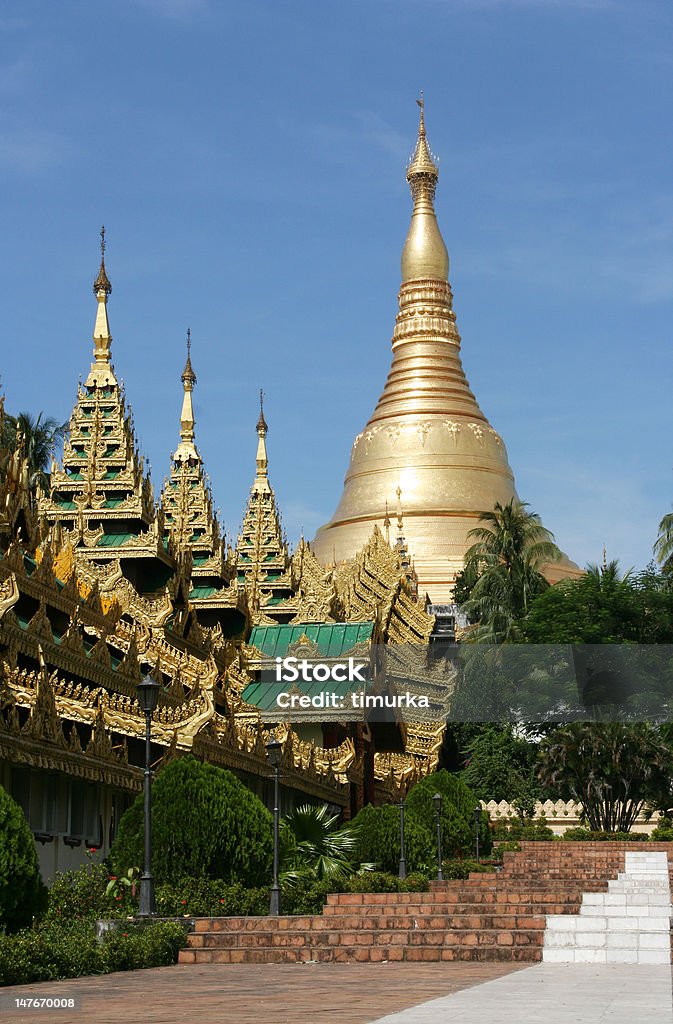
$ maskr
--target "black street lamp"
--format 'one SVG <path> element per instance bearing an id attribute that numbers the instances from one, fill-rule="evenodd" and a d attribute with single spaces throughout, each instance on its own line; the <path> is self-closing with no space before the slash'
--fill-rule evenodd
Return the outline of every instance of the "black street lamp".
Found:
<path id="1" fill-rule="evenodd" d="M 436 818 L 437 846 L 437 857 L 438 865 L 437 880 L 443 880 L 442 861 L 442 845 L 441 822 L 441 814 L 443 799 L 441 794 L 437 793 L 432 797 Z"/>
<path id="2" fill-rule="evenodd" d="M 152 716 L 157 706 L 161 685 L 146 675 L 137 686 L 138 703 L 145 715 L 145 758 L 144 781 L 144 867 L 140 879 L 138 916 L 148 917 L 156 914 L 154 883 L 151 871 L 152 847 L 151 824 L 151 785 L 152 781 L 151 760 L 151 724 Z"/>
<path id="3" fill-rule="evenodd" d="M 479 863 L 480 855 L 480 828 L 482 812 L 481 804 L 476 804 L 474 811 L 475 831 L 476 853 L 476 859 Z"/>
<path id="4" fill-rule="evenodd" d="M 400 855 L 398 875 L 399 879 L 405 879 L 407 875 L 405 852 L 405 806 L 404 799 L 400 798 L 399 806 L 400 812 Z"/>
<path id="5" fill-rule="evenodd" d="M 282 744 L 274 737 L 266 745 L 267 756 L 270 764 L 274 771 L 274 804 L 273 815 L 274 839 L 273 862 L 273 884 L 271 889 L 269 914 L 273 916 L 281 915 L 281 896 L 279 882 L 279 835 L 280 813 L 280 769 L 282 758 Z"/>

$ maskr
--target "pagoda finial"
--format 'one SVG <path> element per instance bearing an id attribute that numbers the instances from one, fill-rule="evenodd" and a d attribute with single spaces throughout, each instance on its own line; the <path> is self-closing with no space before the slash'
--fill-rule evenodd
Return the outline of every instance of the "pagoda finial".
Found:
<path id="1" fill-rule="evenodd" d="M 256 460 L 256 475 L 253 487 L 253 491 L 262 491 L 266 492 L 270 491 L 270 485 L 268 479 L 268 458 L 265 439 L 268 432 L 268 426 L 264 416 L 263 404 L 264 394 L 260 388 L 260 414 L 257 422 L 256 429 L 258 436 L 258 444 Z"/>
<path id="2" fill-rule="evenodd" d="M 425 137 L 424 107 L 424 102 L 423 89 L 420 92 L 420 97 L 416 101 L 420 109 L 419 126 L 419 137 Z"/>
<path id="3" fill-rule="evenodd" d="M 98 275 L 94 282 L 93 287 L 94 293 L 97 294 L 102 291 L 107 295 L 111 294 L 112 288 L 111 283 L 107 275 L 105 265 L 105 250 L 106 246 L 105 237 L 105 228 L 103 224 L 100 233 L 101 241 L 100 245 L 101 251 L 101 261 Z"/>
<path id="4" fill-rule="evenodd" d="M 107 309 L 107 301 L 112 289 L 105 267 L 105 227 L 101 226 L 100 235 L 101 262 L 98 275 L 93 284 L 93 290 L 98 303 L 93 335 L 94 345 L 94 362 L 91 366 L 91 370 L 85 383 L 85 387 L 90 390 L 97 387 L 106 388 L 118 386 L 111 363 L 111 347 L 112 337 L 110 331 Z"/>
<path id="5" fill-rule="evenodd" d="M 180 432 L 181 442 L 173 457 L 176 463 L 196 463 L 200 461 L 194 442 L 195 432 L 195 421 L 192 398 L 192 394 L 197 378 L 191 363 L 191 329 L 187 328 L 187 357 L 185 367 L 181 376 L 183 387 L 183 400 L 180 421 Z"/>
<path id="6" fill-rule="evenodd" d="M 439 175 L 438 164 L 431 152 L 427 141 L 425 121 L 425 101 L 422 93 L 416 101 L 420 109 L 418 133 L 415 148 L 407 169 L 406 177 L 410 187 L 414 204 L 411 226 L 402 255 L 402 282 L 415 279 L 430 278 L 448 281 L 448 254 L 436 221 L 434 206 L 434 196 Z"/>
<path id="7" fill-rule="evenodd" d="M 191 382 L 192 388 L 197 379 L 191 364 L 191 332 L 190 328 L 187 328 L 187 354 L 186 363 L 181 378 L 186 387 L 188 382 Z"/>
<path id="8" fill-rule="evenodd" d="M 264 409 L 263 405 L 264 401 L 264 394 L 263 389 L 260 388 L 260 413 L 259 418 L 257 424 L 257 430 L 258 434 L 263 431 L 266 433 L 268 431 L 268 427 L 264 415 Z"/>

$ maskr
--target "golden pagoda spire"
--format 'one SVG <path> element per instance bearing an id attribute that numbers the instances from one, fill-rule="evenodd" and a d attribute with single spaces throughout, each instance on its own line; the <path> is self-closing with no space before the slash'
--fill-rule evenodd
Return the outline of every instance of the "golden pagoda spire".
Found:
<path id="1" fill-rule="evenodd" d="M 98 303 L 93 335 L 94 347 L 94 361 L 85 385 L 88 389 L 118 386 L 111 363 L 111 346 L 112 338 L 109 325 L 107 309 L 107 300 L 112 288 L 105 266 L 105 227 L 101 226 L 101 260 L 99 272 L 93 284 L 93 290 Z"/>
<path id="2" fill-rule="evenodd" d="M 268 427 L 264 415 L 263 404 L 264 394 L 260 388 L 260 413 L 256 428 L 259 439 L 256 458 L 256 476 L 252 488 L 253 492 L 263 493 L 269 493 L 271 489 L 268 478 L 268 458 L 265 439 L 268 431 Z"/>
<path id="3" fill-rule="evenodd" d="M 464 565 L 465 553 L 472 543 L 471 533 L 484 512 L 518 499 L 504 443 L 489 423 L 473 395 L 463 369 L 451 288 L 448 279 L 448 254 L 438 227 L 433 204 L 439 169 L 427 142 L 423 101 L 421 97 L 417 143 L 406 173 L 414 204 L 409 232 L 404 246 L 399 306 L 392 341 L 392 361 L 386 383 L 372 416 L 354 441 L 341 499 L 332 519 L 318 531 L 312 549 L 322 564 L 352 560 L 367 544 L 374 528 L 383 520 L 387 500 L 398 486 L 404 490 L 404 534 L 397 539 L 396 548 L 407 564 L 412 550 L 420 584 L 435 604 L 451 601 L 455 577 Z M 548 578 L 553 581 L 580 571 L 567 561 L 549 569 Z"/>
<path id="4" fill-rule="evenodd" d="M 444 281 L 448 280 L 449 262 L 448 253 L 436 220 L 434 205 L 434 196 L 439 174 L 437 163 L 431 152 L 427 141 L 424 114 L 424 100 L 422 96 L 417 102 L 420 108 L 420 116 L 417 143 L 408 167 L 406 177 L 410 187 L 414 205 L 410 227 L 403 251 L 401 265 L 403 283 L 417 279 L 430 278 Z"/>
<path id="5" fill-rule="evenodd" d="M 194 443 L 195 431 L 195 420 L 192 399 L 192 392 L 197 379 L 191 364 L 191 330 L 187 328 L 187 357 L 185 367 L 181 376 L 183 387 L 183 400 L 180 421 L 180 433 L 181 441 L 174 455 L 174 462 L 179 463 L 192 461 L 199 463 L 200 459 Z"/>

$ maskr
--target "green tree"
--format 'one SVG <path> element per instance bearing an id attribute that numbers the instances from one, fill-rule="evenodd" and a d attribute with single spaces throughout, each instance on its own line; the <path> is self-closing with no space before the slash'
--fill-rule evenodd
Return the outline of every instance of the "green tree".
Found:
<path id="1" fill-rule="evenodd" d="M 662 644 L 673 643 L 673 590 L 668 579 L 651 566 L 641 573 L 620 573 L 617 562 L 612 562 L 602 567 L 590 566 L 580 579 L 562 581 L 541 594 L 534 600 L 522 625 L 523 636 L 526 641 L 539 644 L 608 644 L 623 643 Z"/>
<path id="2" fill-rule="evenodd" d="M 357 830 L 352 826 L 339 826 L 339 816 L 331 813 L 327 804 L 320 807 L 305 805 L 292 811 L 281 823 L 281 868 L 285 882 L 309 875 L 317 880 L 328 879 L 345 879 L 358 870 L 352 859 L 357 845 Z"/>
<path id="3" fill-rule="evenodd" d="M 521 810 L 522 814 L 530 810 L 530 805 L 542 797 L 542 788 L 536 776 L 537 745 L 515 734 L 513 727 L 509 724 L 504 726 L 488 725 L 474 738 L 465 750 L 466 764 L 460 774 L 462 780 L 480 800 L 508 801 Z"/>
<path id="4" fill-rule="evenodd" d="M 666 514 L 662 519 L 659 525 L 658 532 L 658 536 L 654 546 L 654 554 L 663 571 L 667 574 L 673 574 L 673 512 Z"/>
<path id="5" fill-rule="evenodd" d="M 526 614 L 533 599 L 549 587 L 541 569 L 547 563 L 557 561 L 562 557 L 551 533 L 542 526 L 539 516 L 527 511 L 527 504 L 512 500 L 506 505 L 496 504 L 492 512 L 483 512 L 480 518 L 483 525 L 471 530 L 469 536 L 475 541 L 466 553 L 465 565 L 460 582 L 460 593 L 468 597 L 461 606 L 472 621 L 478 623 L 468 638 L 480 642 L 501 642 L 519 639 L 518 621 Z"/>
<path id="6" fill-rule="evenodd" d="M 628 832 L 644 807 L 656 808 L 671 801 L 671 750 L 658 729 L 646 723 L 624 724 L 612 723 L 575 723 L 553 732 L 541 742 L 539 777 L 548 788 L 567 787 L 573 798 L 582 803 L 585 818 L 591 831 Z"/>
<path id="7" fill-rule="evenodd" d="M 355 850 L 356 861 L 374 864 L 377 871 L 397 874 L 399 866 L 400 852 L 400 817 L 399 804 L 377 806 L 367 805 L 359 811 L 354 820 L 357 831 L 357 844 Z M 405 814 L 405 853 L 408 871 L 432 871 L 435 854 L 434 832 L 429 830 L 415 815 Z"/>
<path id="8" fill-rule="evenodd" d="M 68 424 L 59 424 L 54 417 L 47 417 L 41 412 L 35 416 L 27 412 L 21 412 L 16 417 L 6 414 L 4 423 L 2 447 L 13 453 L 20 445 L 23 455 L 28 458 L 30 488 L 34 489 L 39 485 L 44 487 L 48 486 L 48 473 L 52 459 L 60 449 Z"/>
<path id="9" fill-rule="evenodd" d="M 475 794 L 460 777 L 445 770 L 441 770 L 425 777 L 412 787 L 406 799 L 407 815 L 416 820 L 434 837 L 436 830 L 436 821 L 433 797 L 438 792 L 442 797 L 442 807 L 440 819 L 443 853 L 445 857 L 470 855 L 474 846 L 475 835 L 474 814 L 478 800 Z M 490 835 L 488 827 L 488 816 L 482 812 L 480 828 L 480 840 L 482 852 L 486 853 L 490 848 Z"/>
<path id="10" fill-rule="evenodd" d="M 268 880 L 271 868 L 273 842 L 272 817 L 261 801 L 230 772 L 188 755 L 168 763 L 158 774 L 153 786 L 152 811 L 153 848 L 153 872 L 158 883 L 176 884 L 184 877 L 210 877 L 254 887 Z M 140 794 L 123 816 L 110 855 L 115 875 L 124 875 L 130 867 L 142 865 L 144 836 L 143 819 L 143 798 Z"/>
<path id="11" fill-rule="evenodd" d="M 47 891 L 41 879 L 34 839 L 22 809 L 4 789 L 0 786 L 0 928 L 12 932 L 27 926 L 46 909 Z"/>

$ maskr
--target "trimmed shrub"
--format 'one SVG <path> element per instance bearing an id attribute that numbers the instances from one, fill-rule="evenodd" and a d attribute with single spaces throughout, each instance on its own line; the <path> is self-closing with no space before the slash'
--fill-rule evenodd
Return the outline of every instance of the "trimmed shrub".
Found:
<path id="1" fill-rule="evenodd" d="M 490 864 L 486 864 L 468 859 L 453 858 L 442 861 L 442 871 L 444 880 L 465 880 L 469 878 L 470 873 L 492 873 L 496 870 L 494 866 Z"/>
<path id="2" fill-rule="evenodd" d="M 546 818 L 543 816 L 537 819 L 527 819 L 524 823 L 518 818 L 511 817 L 498 819 L 494 824 L 492 833 L 494 841 L 502 840 L 506 842 L 535 841 L 550 841 L 556 838 L 554 832 L 546 823 Z M 499 848 L 502 849 L 502 843 L 499 843 Z"/>
<path id="3" fill-rule="evenodd" d="M 435 832 L 435 813 L 432 798 L 438 792 L 443 798 L 441 817 L 442 843 L 443 854 L 447 856 L 460 856 L 471 853 L 475 846 L 474 810 L 478 802 L 473 792 L 457 775 L 442 770 L 425 777 L 413 787 L 406 798 L 407 817 L 415 819 L 425 827 L 434 838 Z M 485 854 L 490 853 L 491 841 L 487 812 L 482 811 L 480 826 L 480 851 Z M 433 852 L 435 844 L 433 837 Z"/>
<path id="4" fill-rule="evenodd" d="M 658 841 L 673 842 L 673 819 L 667 816 L 663 816 L 659 821 L 658 825 L 655 827 L 650 836 L 651 841 Z"/>
<path id="5" fill-rule="evenodd" d="M 52 980 L 89 974 L 99 973 L 98 951 L 93 922 L 78 922 L 69 924 L 49 923 L 35 929 L 25 929 L 13 935 L 0 936 L 0 985 L 13 985 Z"/>
<path id="6" fill-rule="evenodd" d="M 46 906 L 46 888 L 41 880 L 38 858 L 34 840 L 22 809 L 4 789 L 0 786 L 0 926 L 10 933 L 30 924 L 34 918 L 42 913 Z"/>
<path id="7" fill-rule="evenodd" d="M 48 893 L 48 907 L 46 916 L 48 920 L 64 922 L 79 920 L 92 920 L 123 916 L 135 913 L 138 901 L 131 899 L 130 894 L 124 889 L 119 900 L 105 893 L 111 877 L 105 864 L 91 860 L 77 869 L 56 874 Z"/>
<path id="8" fill-rule="evenodd" d="M 588 841 L 592 842 L 601 841 L 627 841 L 642 842 L 648 839 L 647 835 L 628 832 L 616 832 L 594 831 L 580 827 L 567 829 L 561 837 L 562 841 Z"/>
<path id="9" fill-rule="evenodd" d="M 400 814 L 398 805 L 389 804 L 376 807 L 368 805 L 361 809 L 352 822 L 357 829 L 357 845 L 355 851 L 355 860 L 359 863 L 373 863 L 377 870 L 397 874 L 400 855 Z M 405 856 L 407 865 L 415 870 L 423 871 L 432 863 L 435 847 L 432 832 L 414 815 L 405 813 Z"/>
<path id="10" fill-rule="evenodd" d="M 175 885 L 164 884 L 158 887 L 156 892 L 157 908 L 160 914 L 166 916 L 247 916 L 268 914 L 270 893 L 269 888 L 245 889 L 239 882 L 229 885 L 221 880 L 201 878 L 183 878 Z"/>
<path id="11" fill-rule="evenodd" d="M 173 922 L 159 922 L 142 926 L 130 924 L 122 931 L 110 933 L 102 944 L 96 941 L 93 921 L 83 920 L 70 924 L 48 922 L 34 929 L 26 929 L 11 935 L 0 935 L 0 985 L 16 985 L 118 971 L 170 965 L 176 962 L 179 949 L 187 943 L 187 932 L 183 925 Z"/>
<path id="12" fill-rule="evenodd" d="M 261 801 L 230 772 L 188 756 L 170 762 L 159 772 L 153 787 L 152 812 L 153 847 L 153 872 L 158 883 L 178 884 L 183 877 L 202 877 L 253 886 L 270 876 L 273 847 L 272 817 Z M 143 820 L 143 798 L 140 794 L 123 816 L 110 855 L 114 872 L 121 876 L 131 867 L 142 863 L 144 837 Z"/>
<path id="13" fill-rule="evenodd" d="M 134 970 L 171 965 L 177 961 L 179 950 L 187 944 L 187 930 L 181 923 L 167 921 L 146 925 L 131 925 L 124 931 L 111 932 L 100 948 L 99 959 L 101 972 L 106 973 L 117 971 Z"/>

